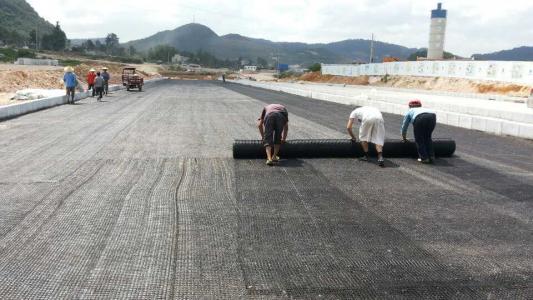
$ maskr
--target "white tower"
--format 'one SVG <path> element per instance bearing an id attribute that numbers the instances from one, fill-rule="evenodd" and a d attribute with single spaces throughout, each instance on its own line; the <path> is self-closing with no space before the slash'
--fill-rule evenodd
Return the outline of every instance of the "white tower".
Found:
<path id="1" fill-rule="evenodd" d="M 438 7 L 436 10 L 432 10 L 431 17 L 431 24 L 430 31 L 429 44 L 427 58 L 431 60 L 439 60 L 443 59 L 445 35 L 447 19 L 447 11 L 442 9 L 442 4 L 438 2 Z"/>

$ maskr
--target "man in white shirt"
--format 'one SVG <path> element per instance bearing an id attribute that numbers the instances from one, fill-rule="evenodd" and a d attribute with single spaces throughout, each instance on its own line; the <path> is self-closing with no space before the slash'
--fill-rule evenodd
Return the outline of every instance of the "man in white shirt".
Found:
<path id="1" fill-rule="evenodd" d="M 347 124 L 347 130 L 351 138 L 355 143 L 357 140 L 352 130 L 353 125 L 356 120 L 360 121 L 359 137 L 362 147 L 365 153 L 361 160 L 368 161 L 369 142 L 375 144 L 376 149 L 378 156 L 378 165 L 382 167 L 384 166 L 384 160 L 382 155 L 385 136 L 385 132 L 383 116 L 379 110 L 373 107 L 365 106 L 356 109 L 351 113 Z"/>

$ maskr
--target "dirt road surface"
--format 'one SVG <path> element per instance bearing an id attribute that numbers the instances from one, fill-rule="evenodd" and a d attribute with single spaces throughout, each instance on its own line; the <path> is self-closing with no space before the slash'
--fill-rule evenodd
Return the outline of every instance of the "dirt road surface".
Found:
<path id="1" fill-rule="evenodd" d="M 524 299 L 533 297 L 533 142 L 503 137 L 439 125 L 435 136 L 454 138 L 459 146 L 456 157 L 437 160 L 434 166 L 421 165 L 411 159 L 388 159 L 385 168 L 351 159 L 309 159 L 283 160 L 278 167 L 267 167 L 262 160 L 232 160 L 231 147 L 233 139 L 257 139 L 255 121 L 265 103 L 285 103 L 290 113 L 290 138 L 346 138 L 344 130 L 351 107 L 237 85 L 195 81 L 161 81 L 140 92 L 116 92 L 99 104 L 92 97 L 74 105 L 65 105 L 0 123 L 0 296 L 6 299 L 92 299 L 96 298 L 165 299 L 236 299 L 443 298 Z M 398 138 L 401 116 L 385 115 L 388 138 Z"/>

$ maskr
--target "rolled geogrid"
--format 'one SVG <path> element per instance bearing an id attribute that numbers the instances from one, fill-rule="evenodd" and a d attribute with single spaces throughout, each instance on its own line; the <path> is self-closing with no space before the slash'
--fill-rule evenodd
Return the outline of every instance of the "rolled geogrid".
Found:
<path id="1" fill-rule="evenodd" d="M 309 139 L 307 140 L 292 140 L 288 141 L 281 146 L 280 156 L 284 158 L 335 158 L 358 157 L 363 156 L 363 150 L 359 142 L 353 142 L 348 139 Z M 238 159 L 253 159 L 266 158 L 264 147 L 261 140 L 235 140 L 233 144 L 233 158 Z M 418 157 L 416 145 L 413 141 L 404 142 L 400 140 L 387 140 L 383 148 L 383 155 L 386 157 L 396 158 L 409 157 Z M 434 152 L 436 157 L 449 157 L 454 154 L 456 147 L 455 141 L 447 139 L 438 139 L 433 141 Z M 376 156 L 375 146 L 369 145 L 369 155 Z"/>

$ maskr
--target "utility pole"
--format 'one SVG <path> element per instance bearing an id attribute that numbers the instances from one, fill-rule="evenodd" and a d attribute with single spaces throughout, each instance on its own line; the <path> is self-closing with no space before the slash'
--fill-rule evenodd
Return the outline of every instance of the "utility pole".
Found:
<path id="1" fill-rule="evenodd" d="M 38 26 L 36 26 L 36 30 L 35 39 L 36 44 L 35 47 L 37 53 L 38 51 Z"/>
<path id="2" fill-rule="evenodd" d="M 373 63 L 374 61 L 374 35 L 372 32 L 372 35 L 370 47 L 370 61 L 368 62 Z"/>

